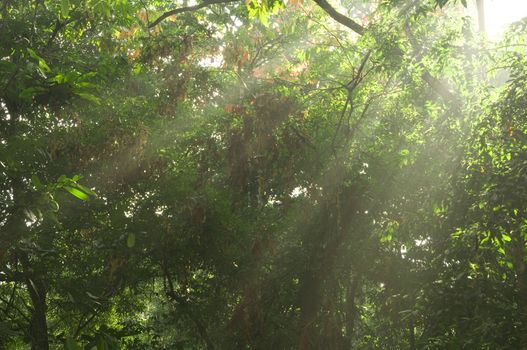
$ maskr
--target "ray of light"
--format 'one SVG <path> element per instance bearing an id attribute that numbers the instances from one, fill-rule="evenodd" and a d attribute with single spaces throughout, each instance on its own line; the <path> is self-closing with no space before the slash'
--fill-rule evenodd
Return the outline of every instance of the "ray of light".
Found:
<path id="1" fill-rule="evenodd" d="M 507 26 L 512 23 L 518 21 L 527 16 L 527 0 L 485 0 L 485 17 L 487 34 L 492 38 L 499 38 L 506 29 Z"/>

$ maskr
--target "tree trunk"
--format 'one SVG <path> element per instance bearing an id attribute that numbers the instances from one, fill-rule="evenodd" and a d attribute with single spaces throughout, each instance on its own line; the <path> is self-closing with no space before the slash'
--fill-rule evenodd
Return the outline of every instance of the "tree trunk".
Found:
<path id="1" fill-rule="evenodd" d="M 521 234 L 514 237 L 513 246 L 514 270 L 515 270 L 517 281 L 518 303 L 519 319 L 521 326 L 519 330 L 520 335 L 519 340 L 521 346 L 527 345 L 527 265 L 524 260 L 524 251 L 526 242 Z"/>
<path id="2" fill-rule="evenodd" d="M 355 299 L 358 283 L 359 276 L 353 276 L 348 287 L 348 292 L 346 298 L 346 334 L 348 341 L 348 348 L 352 350 L 354 329 L 356 313 L 356 308 Z"/>
<path id="3" fill-rule="evenodd" d="M 320 305 L 320 296 L 321 278 L 312 271 L 307 271 L 302 279 L 302 286 L 300 292 L 300 304 L 301 308 L 300 323 L 300 331 L 299 350 L 305 350 L 314 348 L 315 334 L 314 335 L 316 319 Z"/>
<path id="4" fill-rule="evenodd" d="M 49 350 L 48 333 L 46 315 L 46 300 L 45 302 L 46 293 L 45 289 L 40 286 L 34 288 L 28 284 L 28 287 L 33 307 L 30 326 L 31 342 L 31 350 Z"/>
<path id="5" fill-rule="evenodd" d="M 409 334 L 409 349 L 412 350 L 416 350 L 415 339 L 415 328 L 413 318 L 411 318 L 409 324 L 408 328 Z"/>
<path id="6" fill-rule="evenodd" d="M 26 285 L 32 305 L 29 329 L 31 344 L 31 350 L 49 350 L 48 329 L 46 315 L 47 308 L 46 299 L 47 292 L 44 281 L 38 275 L 34 273 L 32 266 L 30 264 L 29 259 L 26 253 L 21 253 L 21 261 L 24 271 Z"/>

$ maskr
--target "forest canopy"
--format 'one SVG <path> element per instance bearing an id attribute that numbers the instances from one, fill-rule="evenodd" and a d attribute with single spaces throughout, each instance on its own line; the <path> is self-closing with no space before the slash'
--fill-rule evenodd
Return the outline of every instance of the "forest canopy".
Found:
<path id="1" fill-rule="evenodd" d="M 482 0 L 3 0 L 0 4 L 0 350 L 237 349 L 527 349 L 527 19 L 512 23 L 502 36 L 488 35 L 485 20 L 493 17 Z"/>

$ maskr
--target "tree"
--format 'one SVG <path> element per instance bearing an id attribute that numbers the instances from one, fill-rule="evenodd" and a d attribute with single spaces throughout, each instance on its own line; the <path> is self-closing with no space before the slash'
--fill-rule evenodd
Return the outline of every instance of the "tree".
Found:
<path id="1" fill-rule="evenodd" d="M 524 23 L 517 24 L 500 44 L 487 41 L 462 14 L 463 1 L 305 2 L 212 0 L 194 4 L 159 1 L 79 0 L 29 2 L 13 0 L 0 4 L 0 98 L 0 197 L 0 348 L 65 349 L 183 349 L 282 348 L 317 349 L 521 348 L 526 343 L 525 188 L 525 70 Z"/>

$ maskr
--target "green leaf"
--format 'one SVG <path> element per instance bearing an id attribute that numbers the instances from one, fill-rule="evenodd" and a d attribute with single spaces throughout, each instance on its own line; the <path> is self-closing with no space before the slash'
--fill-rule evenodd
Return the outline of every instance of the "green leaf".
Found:
<path id="1" fill-rule="evenodd" d="M 390 242 L 392 239 L 392 234 L 390 233 L 387 234 L 382 236 L 380 240 L 382 242 Z"/>
<path id="2" fill-rule="evenodd" d="M 511 241 L 511 237 L 509 235 L 503 234 L 502 235 L 502 240 L 506 242 L 510 242 Z"/>
<path id="3" fill-rule="evenodd" d="M 269 15 L 270 15 L 266 8 L 263 6 L 262 5 L 259 9 L 258 13 L 258 17 L 261 23 L 266 27 L 270 26 L 269 25 Z"/>
<path id="4" fill-rule="evenodd" d="M 34 96 L 41 94 L 47 91 L 45 88 L 41 87 L 30 87 L 21 91 L 19 95 L 19 98 L 24 99 L 30 99 Z"/>
<path id="5" fill-rule="evenodd" d="M 93 83 L 84 81 L 80 82 L 77 82 L 75 85 L 80 88 L 85 89 L 92 89 L 97 87 L 97 85 Z"/>
<path id="6" fill-rule="evenodd" d="M 78 183 L 76 183 L 76 187 L 78 188 L 87 194 L 92 196 L 96 196 L 96 193 L 92 190 Z"/>
<path id="7" fill-rule="evenodd" d="M 88 195 L 81 191 L 75 188 L 73 188 L 69 186 L 64 186 L 64 189 L 68 191 L 71 194 L 79 199 L 83 200 L 84 201 L 89 199 Z"/>
<path id="8" fill-rule="evenodd" d="M 136 238 L 134 233 L 129 233 L 128 236 L 127 240 L 127 244 L 128 248 L 131 248 L 135 246 L 135 240 Z"/>
<path id="9" fill-rule="evenodd" d="M 97 97 L 91 94 L 82 92 L 77 92 L 76 94 L 80 97 L 88 101 L 93 102 L 97 104 L 100 104 L 100 99 Z"/>
<path id="10" fill-rule="evenodd" d="M 44 60 L 39 60 L 39 68 L 43 71 L 48 73 L 52 71 L 51 70 L 50 68 Z"/>
<path id="11" fill-rule="evenodd" d="M 37 55 L 35 51 L 30 48 L 27 48 L 27 50 L 31 57 L 37 60 L 40 60 L 41 58 L 41 57 Z"/>
<path id="12" fill-rule="evenodd" d="M 61 185 L 63 185 L 67 183 L 69 179 L 68 178 L 67 176 L 63 175 L 62 175 L 57 179 L 57 183 Z"/>
<path id="13" fill-rule="evenodd" d="M 70 4 L 69 0 L 61 0 L 61 12 L 64 18 L 65 17 L 69 17 Z"/>
<path id="14" fill-rule="evenodd" d="M 49 79 L 50 82 L 56 82 L 58 84 L 63 84 L 65 81 L 65 76 L 61 73 L 60 73 Z"/>
<path id="15" fill-rule="evenodd" d="M 27 50 L 31 57 L 38 61 L 39 67 L 41 70 L 48 73 L 52 71 L 51 70 L 49 66 L 47 64 L 44 59 L 37 55 L 35 51 L 30 48 L 27 48 Z"/>
<path id="16" fill-rule="evenodd" d="M 96 300 L 100 298 L 91 293 L 87 291 L 86 290 L 86 294 L 92 299 L 96 299 Z"/>
<path id="17" fill-rule="evenodd" d="M 40 190 L 44 188 L 44 187 L 40 180 L 36 174 L 32 174 L 32 176 L 31 178 L 33 185 L 37 188 L 35 189 Z"/>
<path id="18" fill-rule="evenodd" d="M 82 75 L 82 80 L 84 80 L 95 77 L 99 73 L 91 71 L 93 72 L 89 72 Z"/>

